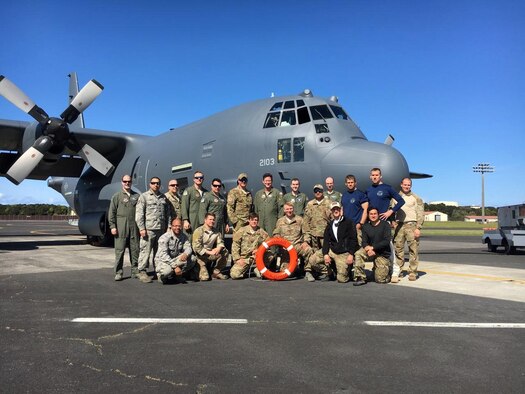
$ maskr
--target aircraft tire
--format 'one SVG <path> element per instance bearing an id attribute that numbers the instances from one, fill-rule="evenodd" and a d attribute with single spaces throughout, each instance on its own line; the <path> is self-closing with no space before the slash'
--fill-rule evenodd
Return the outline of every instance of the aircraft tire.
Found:
<path id="1" fill-rule="evenodd" d="M 263 242 L 259 247 L 256 254 L 256 263 L 258 271 L 266 278 L 272 280 L 283 280 L 291 276 L 295 270 L 298 262 L 297 255 L 297 251 L 293 247 L 289 241 L 283 238 L 272 238 Z M 272 246 L 279 246 L 288 251 L 290 259 L 289 265 L 285 271 L 279 272 L 270 271 L 264 264 L 264 253 Z"/>

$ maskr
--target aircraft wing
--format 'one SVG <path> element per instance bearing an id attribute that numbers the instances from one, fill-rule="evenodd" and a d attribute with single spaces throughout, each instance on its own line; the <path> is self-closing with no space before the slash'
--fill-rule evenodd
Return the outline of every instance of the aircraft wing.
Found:
<path id="1" fill-rule="evenodd" d="M 82 128 L 75 130 L 75 134 L 85 143 L 92 147 L 113 164 L 116 167 L 124 155 L 128 144 L 137 139 L 150 138 L 146 136 L 132 136 L 121 133 Z M 44 180 L 51 176 L 79 177 L 87 163 L 75 152 L 66 147 L 59 156 L 47 155 L 29 175 L 27 179 Z M 24 132 L 32 123 L 0 119 L 0 176 L 5 176 L 8 170 L 23 152 Z M 31 140 L 25 142 L 30 146 L 34 141 L 34 137 L 25 136 Z"/>
<path id="2" fill-rule="evenodd" d="M 413 179 L 422 179 L 429 178 L 433 177 L 433 175 L 422 173 L 410 172 L 410 178 Z"/>

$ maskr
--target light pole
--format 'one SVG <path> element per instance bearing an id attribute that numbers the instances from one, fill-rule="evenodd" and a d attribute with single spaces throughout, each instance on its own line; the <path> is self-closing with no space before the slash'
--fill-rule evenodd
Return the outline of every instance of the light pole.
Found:
<path id="1" fill-rule="evenodd" d="M 494 167 L 493 167 L 488 163 L 479 163 L 477 166 L 473 166 L 473 172 L 476 172 L 481 173 L 482 185 L 482 222 L 484 223 L 486 222 L 485 217 L 485 212 L 484 191 L 484 174 L 486 173 L 490 173 L 494 172 Z"/>

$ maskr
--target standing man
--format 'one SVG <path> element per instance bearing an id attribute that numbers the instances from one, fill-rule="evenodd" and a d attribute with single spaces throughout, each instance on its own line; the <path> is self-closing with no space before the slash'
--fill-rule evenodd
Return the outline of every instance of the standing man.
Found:
<path id="1" fill-rule="evenodd" d="M 424 204 L 422 199 L 411 191 L 412 181 L 410 178 L 404 178 L 401 183 L 401 191 L 399 194 L 406 203 L 397 211 L 395 221 L 396 225 L 394 235 L 394 239 L 396 258 L 396 263 L 400 268 L 393 273 L 401 272 L 404 265 L 404 253 L 405 241 L 408 245 L 409 253 L 409 274 L 408 278 L 411 282 L 417 280 L 418 259 L 420 231 L 424 222 Z M 398 275 L 392 274 L 391 283 L 398 283 L 399 279 Z"/>
<path id="2" fill-rule="evenodd" d="M 356 227 L 352 220 L 344 216 L 339 202 L 331 202 L 331 211 L 333 219 L 325 228 L 323 244 L 322 250 L 317 251 L 310 261 L 310 266 L 322 275 L 330 276 L 332 263 L 335 262 L 336 274 L 338 283 L 345 283 L 350 280 L 351 268 L 354 261 L 354 255 L 358 248 Z M 313 282 L 315 279 L 310 271 L 306 276 L 307 281 Z"/>
<path id="3" fill-rule="evenodd" d="M 227 216 L 227 204 L 226 199 L 220 192 L 222 185 L 222 181 L 217 178 L 213 178 L 211 185 L 212 188 L 211 192 L 206 192 L 200 202 L 199 215 L 199 223 L 204 223 L 204 218 L 206 213 L 214 213 L 216 218 L 215 226 L 224 238 L 224 234 L 229 232 L 229 228 Z"/>
<path id="4" fill-rule="evenodd" d="M 169 202 L 171 203 L 173 212 L 173 217 L 181 218 L 181 197 L 179 193 L 179 185 L 177 179 L 173 179 L 168 182 L 168 192 L 164 193 Z"/>
<path id="5" fill-rule="evenodd" d="M 324 197 L 322 185 L 316 184 L 314 187 L 314 199 L 309 201 L 305 210 L 303 226 L 304 241 L 312 247 L 314 252 L 322 248 L 323 243 L 324 231 L 331 218 L 330 201 Z M 304 270 L 308 271 L 307 266 Z"/>
<path id="6" fill-rule="evenodd" d="M 187 237 L 182 231 L 182 222 L 180 218 L 176 218 L 172 220 L 170 229 L 159 238 L 158 249 L 155 257 L 156 261 L 156 271 L 158 275 L 158 279 L 160 283 L 165 284 L 171 279 L 175 279 L 175 283 L 187 283 L 183 274 L 190 274 L 196 266 L 196 260 L 192 253 L 191 245 Z"/>
<path id="7" fill-rule="evenodd" d="M 204 176 L 201 171 L 195 171 L 193 179 L 194 184 L 184 190 L 181 203 L 181 217 L 183 221 L 183 230 L 187 235 L 191 242 L 192 239 L 192 232 L 200 225 L 199 216 L 200 204 L 203 194 L 208 191 L 202 187 Z"/>
<path id="8" fill-rule="evenodd" d="M 373 168 L 370 172 L 370 180 L 372 181 L 372 185 L 367 188 L 366 193 L 370 206 L 377 208 L 379 211 L 379 219 L 386 221 L 391 221 L 390 217 L 398 211 L 403 206 L 404 202 L 403 198 L 389 185 L 382 182 L 381 170 L 378 168 Z M 390 208 L 391 200 L 394 199 L 396 203 L 392 208 Z"/>
<path id="9" fill-rule="evenodd" d="M 248 219 L 249 224 L 236 231 L 233 236 L 232 251 L 232 255 L 234 263 L 230 271 L 230 275 L 232 279 L 242 279 L 249 269 L 251 265 L 255 262 L 255 258 L 258 248 L 262 242 L 269 238 L 268 233 L 258 226 L 259 219 L 258 214 L 251 212 Z"/>
<path id="10" fill-rule="evenodd" d="M 327 177 L 325 181 L 325 184 L 327 189 L 324 193 L 325 198 L 329 199 L 331 203 L 332 202 L 337 202 L 341 203 L 341 199 L 342 195 L 340 192 L 334 190 L 334 179 L 331 177 Z"/>
<path id="11" fill-rule="evenodd" d="M 345 177 L 345 182 L 347 189 L 342 196 L 342 207 L 344 216 L 352 220 L 356 226 L 359 245 L 361 241 L 361 228 L 366 223 L 368 206 L 369 204 L 366 194 L 357 189 L 357 182 L 355 176 L 350 174 Z"/>
<path id="12" fill-rule="evenodd" d="M 197 261 L 200 267 L 199 279 L 202 281 L 210 281 L 209 270 L 213 269 L 212 278 L 219 279 L 228 279 L 229 277 L 221 272 L 226 266 L 229 254 L 225 246 L 220 232 L 215 229 L 215 214 L 211 213 L 206 213 L 204 220 L 204 224 L 196 229 L 193 235 L 192 246 L 197 258 Z M 215 267 L 211 266 L 216 261 Z"/>
<path id="13" fill-rule="evenodd" d="M 391 240 L 391 227 L 386 221 L 380 220 L 378 208 L 370 207 L 368 211 L 369 222 L 364 225 L 362 229 L 362 247 L 355 253 L 354 276 L 354 286 L 358 286 L 366 284 L 365 262 L 373 262 L 375 279 L 376 283 L 388 283 L 388 277 L 389 271 L 391 250 L 390 246 Z"/>
<path id="14" fill-rule="evenodd" d="M 300 182 L 298 178 L 293 178 L 290 185 L 291 191 L 283 196 L 283 203 L 289 202 L 293 204 L 294 210 L 294 214 L 302 217 L 308 201 L 308 197 L 303 193 L 299 191 L 300 186 Z M 284 212 L 281 208 L 280 214 L 279 212 L 279 217 L 283 216 Z"/>
<path id="15" fill-rule="evenodd" d="M 230 227 L 232 227 L 234 232 L 238 231 L 242 227 L 248 224 L 249 214 L 252 210 L 252 206 L 253 200 L 251 192 L 247 188 L 248 178 L 246 173 L 239 173 L 237 180 L 237 187 L 229 191 L 227 198 L 227 216 L 230 223 Z"/>
<path id="16" fill-rule="evenodd" d="M 276 224 L 276 227 L 273 234 L 274 236 L 283 238 L 289 241 L 297 252 L 298 256 L 302 261 L 305 266 L 313 253 L 313 251 L 309 244 L 304 241 L 303 230 L 303 218 L 300 216 L 295 214 L 294 209 L 294 204 L 290 201 L 283 204 L 284 216 L 279 218 Z M 282 261 L 281 264 L 280 270 L 283 271 L 288 267 L 288 261 Z"/>
<path id="17" fill-rule="evenodd" d="M 264 188 L 258 191 L 255 196 L 254 203 L 254 210 L 259 216 L 260 225 L 271 237 L 277 221 L 278 216 L 282 206 L 283 193 L 272 187 L 273 177 L 271 173 L 265 173 L 263 176 L 262 181 Z"/>
<path id="18" fill-rule="evenodd" d="M 160 192 L 161 180 L 157 177 L 150 178 L 150 189 L 140 195 L 136 208 L 136 221 L 140 234 L 140 251 L 138 264 L 139 278 L 143 283 L 148 283 L 152 282 L 146 271 L 149 265 L 149 261 L 151 252 L 155 256 L 158 246 L 158 238 L 165 232 L 171 220 L 171 206 L 165 195 Z M 154 258 L 153 260 L 153 267 L 155 268 Z"/>
<path id="19" fill-rule="evenodd" d="M 114 268 L 115 274 L 115 281 L 120 281 L 123 277 L 123 263 L 126 245 L 129 250 L 129 256 L 131 267 L 131 278 L 137 277 L 138 273 L 139 239 L 139 230 L 135 221 L 135 216 L 136 206 L 139 198 L 139 194 L 131 189 L 132 180 L 130 175 L 124 175 L 121 180 L 122 184 L 122 190 L 113 195 L 110 204 L 108 214 L 108 220 L 112 235 L 115 237 L 114 243 L 115 245 L 115 264 Z"/>

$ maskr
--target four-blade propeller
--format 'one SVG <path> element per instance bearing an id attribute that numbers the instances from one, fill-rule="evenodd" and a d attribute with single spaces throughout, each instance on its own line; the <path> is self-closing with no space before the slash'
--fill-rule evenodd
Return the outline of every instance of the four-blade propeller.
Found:
<path id="1" fill-rule="evenodd" d="M 13 183 L 18 184 L 24 180 L 36 168 L 47 152 L 53 148 L 53 152 L 62 152 L 66 146 L 79 155 L 92 167 L 103 175 L 109 175 L 115 167 L 96 150 L 87 144 L 81 142 L 69 129 L 68 125 L 75 121 L 78 117 L 98 96 L 103 91 L 103 86 L 94 79 L 88 82 L 77 94 L 59 118 L 49 117 L 47 113 L 37 105 L 22 91 L 8 79 L 0 74 L 0 94 L 17 107 L 35 119 L 42 127 L 42 135 L 36 139 L 32 146 L 23 153 L 10 168 L 6 175 Z"/>

